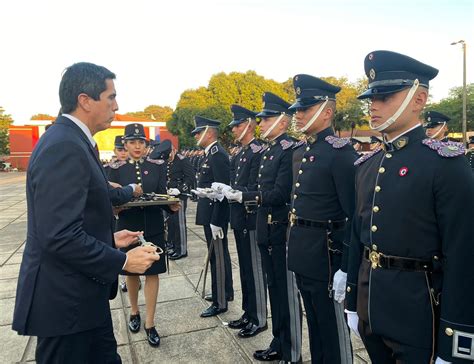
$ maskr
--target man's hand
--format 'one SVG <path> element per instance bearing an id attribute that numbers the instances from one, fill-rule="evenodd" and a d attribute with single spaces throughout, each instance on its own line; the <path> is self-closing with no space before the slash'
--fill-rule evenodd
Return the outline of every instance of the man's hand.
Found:
<path id="1" fill-rule="evenodd" d="M 109 181 L 109 184 L 114 188 L 120 188 L 123 186 L 119 184 L 114 182 Z"/>
<path id="2" fill-rule="evenodd" d="M 167 195 L 173 196 L 177 196 L 181 194 L 180 190 L 176 188 L 171 188 L 169 189 L 168 189 L 167 193 L 169 194 Z"/>
<path id="3" fill-rule="evenodd" d="M 141 274 L 145 272 L 154 262 L 160 260 L 160 255 L 156 254 L 157 248 L 152 246 L 140 246 L 127 251 L 127 260 L 125 265 L 124 270 L 131 273 L 136 273 Z"/>
<path id="4" fill-rule="evenodd" d="M 224 235 L 223 229 L 221 227 L 210 224 L 211 232 L 212 232 L 212 236 L 213 240 L 222 239 L 223 239 Z"/>
<path id="5" fill-rule="evenodd" d="M 347 277 L 347 273 L 346 273 L 339 269 L 334 275 L 333 279 L 334 299 L 336 301 L 339 303 L 343 302 L 345 298 L 346 286 Z"/>
<path id="6" fill-rule="evenodd" d="M 347 322 L 350 329 L 360 338 L 360 335 L 358 331 L 358 326 L 359 318 L 357 312 L 356 312 L 345 310 L 345 312 L 347 315 Z"/>
<path id="7" fill-rule="evenodd" d="M 169 207 L 172 210 L 170 211 L 177 212 L 181 207 L 181 203 L 179 202 L 175 202 L 177 203 L 170 204 Z"/>
<path id="8" fill-rule="evenodd" d="M 225 196 L 229 201 L 230 202 L 235 202 L 242 203 L 242 197 L 243 199 L 242 193 L 241 191 L 233 190 L 229 190 L 224 192 Z"/>
<path id="9" fill-rule="evenodd" d="M 141 186 L 139 185 L 135 185 L 135 186 L 133 194 L 134 197 L 138 197 L 142 195 L 143 194 L 143 190 Z"/>
<path id="10" fill-rule="evenodd" d="M 132 244 L 138 242 L 138 236 L 143 234 L 143 231 L 139 231 L 133 232 L 125 229 L 114 233 L 114 238 L 116 247 L 119 248 L 123 248 L 127 247 Z"/>

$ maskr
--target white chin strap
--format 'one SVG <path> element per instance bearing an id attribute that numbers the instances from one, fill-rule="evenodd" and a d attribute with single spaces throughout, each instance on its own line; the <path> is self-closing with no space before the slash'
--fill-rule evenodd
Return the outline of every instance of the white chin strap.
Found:
<path id="1" fill-rule="evenodd" d="M 386 122 L 377 127 L 373 126 L 371 122 L 369 120 L 369 125 L 371 129 L 377 131 L 381 132 L 394 123 L 395 123 L 398 118 L 404 111 L 413 97 L 415 93 L 419 86 L 419 82 L 417 78 L 414 82 L 407 95 L 403 102 L 393 116 L 389 118 Z"/>
<path id="2" fill-rule="evenodd" d="M 204 131 L 202 132 L 200 137 L 198 141 L 197 142 L 197 146 L 201 146 L 201 144 L 205 136 L 206 135 L 209 128 L 209 126 L 206 126 Z"/>
<path id="3" fill-rule="evenodd" d="M 236 142 L 241 142 L 241 141 L 245 135 L 248 130 L 248 129 L 250 125 L 251 120 L 249 119 L 248 118 L 247 125 L 244 129 L 240 135 L 236 140 L 238 141 Z"/>
<path id="4" fill-rule="evenodd" d="M 262 136 L 265 140 L 268 136 L 285 115 L 283 112 L 275 121 L 269 129 L 263 134 L 262 135 Z"/>
<path id="5" fill-rule="evenodd" d="M 307 131 L 313 124 L 322 112 L 327 104 L 329 100 L 326 96 L 326 99 L 322 105 L 320 107 L 315 113 L 311 119 L 309 120 L 305 126 L 299 129 L 299 131 L 303 133 Z"/>
<path id="6" fill-rule="evenodd" d="M 432 139 L 436 139 L 436 138 L 444 128 L 446 124 L 446 122 L 443 122 L 443 124 L 438 130 L 435 134 L 430 137 Z"/>

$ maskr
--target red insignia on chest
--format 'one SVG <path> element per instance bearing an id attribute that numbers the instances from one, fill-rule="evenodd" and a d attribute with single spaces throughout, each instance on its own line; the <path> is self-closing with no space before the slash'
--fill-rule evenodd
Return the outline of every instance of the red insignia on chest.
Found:
<path id="1" fill-rule="evenodd" d="M 407 175 L 406 174 L 408 173 L 408 168 L 406 167 L 402 167 L 399 171 L 399 176 L 403 177 Z"/>
<path id="2" fill-rule="evenodd" d="M 148 173 L 148 171 L 145 170 L 144 173 L 146 176 Z"/>

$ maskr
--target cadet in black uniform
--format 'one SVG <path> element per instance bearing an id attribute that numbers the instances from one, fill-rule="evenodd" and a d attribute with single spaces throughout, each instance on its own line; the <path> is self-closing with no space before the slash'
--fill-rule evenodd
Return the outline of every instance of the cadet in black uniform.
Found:
<path id="1" fill-rule="evenodd" d="M 230 258 L 228 247 L 227 233 L 229 218 L 229 206 L 224 196 L 213 198 L 200 190 L 205 188 L 210 189 L 213 182 L 229 184 L 229 157 L 226 151 L 217 141 L 218 129 L 220 122 L 195 115 L 196 128 L 192 131 L 198 146 L 205 148 L 205 155 L 199 168 L 197 183 L 198 190 L 193 190 L 199 197 L 196 216 L 196 225 L 203 225 L 210 255 L 212 286 L 212 304 L 201 313 L 201 317 L 210 317 L 227 311 L 227 302 L 229 298 L 233 298 L 232 275 Z"/>
<path id="2" fill-rule="evenodd" d="M 167 186 L 168 194 L 179 197 L 181 201 L 181 207 L 178 213 L 169 215 L 167 220 L 168 228 L 168 242 L 171 243 L 173 251 L 169 253 L 169 259 L 174 260 L 180 259 L 187 256 L 186 208 L 188 196 L 195 183 L 195 176 L 193 168 L 188 159 L 177 152 L 170 140 L 163 140 L 160 145 L 156 147 L 150 156 L 153 159 L 162 159 L 166 161 L 167 179 Z"/>
<path id="3" fill-rule="evenodd" d="M 352 357 L 349 331 L 345 319 L 343 303 L 345 293 L 348 249 L 351 230 L 350 225 L 354 208 L 354 180 L 356 153 L 351 144 L 350 139 L 342 139 L 335 136 L 332 124 L 336 109 L 336 94 L 342 89 L 313 76 L 301 74 L 294 76 L 293 80 L 297 101 L 289 108 L 296 111 L 296 125 L 298 130 L 306 135 L 307 142 L 299 147 L 302 153 L 301 157 L 295 161 L 297 172 L 294 184 L 290 217 L 290 230 L 288 244 L 288 268 L 295 273 L 297 284 L 304 302 L 308 325 L 312 363 L 352 363 Z"/>
<path id="4" fill-rule="evenodd" d="M 466 152 L 466 156 L 467 158 L 473 173 L 474 173 L 474 136 L 471 136 L 468 142 L 468 148 L 469 148 Z"/>
<path id="5" fill-rule="evenodd" d="M 128 151 L 130 159 L 116 169 L 111 169 L 109 179 L 113 182 L 123 185 L 131 183 L 135 183 L 142 187 L 145 193 L 155 192 L 161 194 L 166 194 L 166 170 L 163 160 L 155 160 L 143 157 L 146 149 L 146 138 L 142 124 L 128 124 L 125 129 L 124 145 Z M 163 210 L 170 212 L 176 211 L 179 207 L 179 203 L 174 205 L 150 206 L 145 208 L 137 207 L 124 210 L 119 213 L 119 219 L 117 225 L 118 230 L 127 229 L 134 231 L 143 231 L 145 240 L 154 244 L 164 249 L 164 229 Z M 156 347 L 160 344 L 160 337 L 154 326 L 154 320 L 159 284 L 159 274 L 166 272 L 166 259 L 160 259 L 149 268 L 144 274 L 146 278 L 145 284 L 146 316 L 146 321 L 144 325 L 149 344 Z M 123 272 L 127 277 L 127 285 L 131 307 L 129 329 L 134 333 L 139 332 L 141 321 L 138 304 L 139 275 Z"/>
<path id="6" fill-rule="evenodd" d="M 242 291 L 242 308 L 244 312 L 239 319 L 229 322 L 228 327 L 240 330 L 237 336 L 244 337 L 256 336 L 259 332 L 267 329 L 266 281 L 263 270 L 260 252 L 256 240 L 256 207 L 246 207 L 239 203 L 230 203 L 230 220 L 234 233 L 239 260 L 239 267 Z M 231 186 L 220 184 L 225 193 L 232 190 L 245 192 L 257 190 L 257 181 L 261 158 L 262 144 L 255 139 L 256 113 L 238 105 L 232 105 L 231 109 L 234 119 L 229 125 L 237 142 L 241 143 L 242 147 L 234 157 L 235 164 L 234 173 L 231 173 Z"/>
<path id="7" fill-rule="evenodd" d="M 448 123 L 451 119 L 447 116 L 441 113 L 434 111 L 427 111 L 424 116 L 426 122 L 424 125 L 426 131 L 426 135 L 430 138 L 445 142 L 447 142 L 448 138 L 447 136 L 449 131 L 448 128 Z"/>
<path id="8" fill-rule="evenodd" d="M 263 97 L 264 110 L 256 116 L 261 118 L 260 126 L 262 137 L 270 140 L 269 146 L 263 151 L 257 182 L 257 191 L 238 192 L 231 194 L 227 193 L 227 199 L 242 202 L 247 206 L 258 206 L 257 215 L 257 241 L 260 251 L 267 280 L 272 316 L 272 324 L 273 340 L 266 350 L 257 350 L 254 354 L 255 359 L 263 361 L 280 360 L 296 362 L 301 359 L 301 306 L 293 272 L 288 271 L 286 259 L 286 238 L 291 188 L 292 188 L 292 152 L 293 140 L 286 134 L 291 118 L 291 113 L 288 109 L 290 104 L 270 92 L 266 92 Z"/>
<path id="9" fill-rule="evenodd" d="M 420 116 L 428 98 L 429 81 L 437 75 L 438 70 L 404 55 L 388 51 L 374 51 L 365 58 L 365 71 L 369 78 L 368 90 L 358 97 L 370 100 L 371 128 L 384 134 L 385 146 L 358 159 L 356 175 L 356 205 L 351 243 L 346 298 L 351 330 L 359 331 L 373 363 L 418 363 L 473 362 L 474 358 L 474 267 L 472 263 L 474 256 L 474 181 L 466 160 L 463 147 L 460 143 L 442 142 L 427 137 L 420 123 Z"/>
<path id="10" fill-rule="evenodd" d="M 126 161 L 128 158 L 128 153 L 125 148 L 123 144 L 123 135 L 116 135 L 114 141 L 114 155 L 109 163 L 105 164 L 104 167 L 107 176 L 109 175 L 110 171 L 110 167 L 113 163 L 121 161 Z"/>

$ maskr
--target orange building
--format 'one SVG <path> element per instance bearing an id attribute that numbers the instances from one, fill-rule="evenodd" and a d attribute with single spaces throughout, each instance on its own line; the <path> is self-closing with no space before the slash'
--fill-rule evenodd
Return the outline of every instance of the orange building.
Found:
<path id="1" fill-rule="evenodd" d="M 160 122 L 155 120 L 139 118 L 120 114 L 116 114 L 113 122 L 111 128 L 98 133 L 94 137 L 98 144 L 101 159 L 105 160 L 109 160 L 113 154 L 114 142 L 115 135 L 123 135 L 125 125 L 132 123 L 139 123 L 143 124 L 147 138 L 157 140 L 170 139 L 175 147 L 178 148 L 178 138 L 170 133 L 167 129 L 165 122 Z M 17 168 L 21 170 L 26 170 L 31 153 L 40 137 L 44 134 L 46 126 L 52 123 L 56 119 L 52 117 L 44 120 L 30 120 L 24 123 L 20 123 L 16 122 L 9 127 L 10 155 L 9 162 L 12 168 Z"/>

